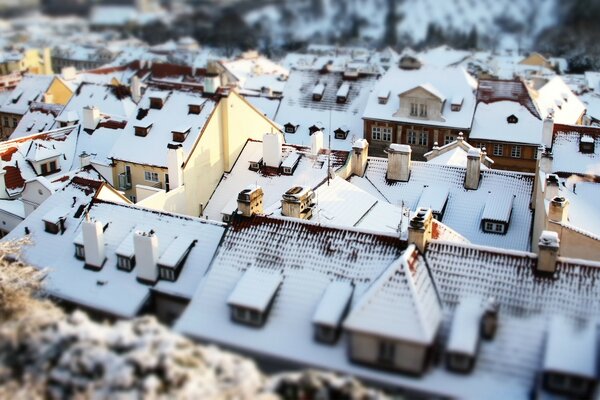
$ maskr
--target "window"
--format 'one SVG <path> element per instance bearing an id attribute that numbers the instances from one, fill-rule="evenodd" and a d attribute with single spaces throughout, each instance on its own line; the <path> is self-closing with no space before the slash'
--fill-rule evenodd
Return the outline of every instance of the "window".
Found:
<path id="1" fill-rule="evenodd" d="M 165 191 L 168 192 L 170 191 L 170 187 L 169 176 L 168 174 L 165 174 Z"/>
<path id="2" fill-rule="evenodd" d="M 239 322 L 246 324 L 253 325 L 257 326 L 262 324 L 262 320 L 260 312 L 253 310 L 241 307 L 233 307 L 233 319 Z"/>
<path id="3" fill-rule="evenodd" d="M 379 350 L 378 359 L 380 363 L 387 365 L 393 365 L 394 361 L 395 353 L 395 345 L 393 342 L 385 341 L 380 341 L 379 344 Z"/>
<path id="4" fill-rule="evenodd" d="M 461 354 L 452 353 L 448 355 L 447 364 L 449 369 L 453 371 L 462 372 L 466 372 L 470 370 L 471 366 L 471 358 L 465 355 Z"/>
<path id="5" fill-rule="evenodd" d="M 198 104 L 189 104 L 188 109 L 188 114 L 200 114 L 200 113 L 202 109 L 202 105 Z"/>
<path id="6" fill-rule="evenodd" d="M 48 165 L 45 163 L 40 165 L 41 170 L 41 174 L 44 175 L 48 174 Z"/>
<path id="7" fill-rule="evenodd" d="M 159 98 L 150 98 L 150 108 L 155 109 L 161 109 L 163 105 L 163 99 Z"/>
<path id="8" fill-rule="evenodd" d="M 557 373 L 551 373 L 553 374 L 548 374 L 547 385 L 549 389 L 558 392 L 565 393 L 569 393 L 577 396 L 581 396 L 586 394 L 589 390 L 588 382 L 584 379 L 573 376 L 565 375 Z"/>
<path id="9" fill-rule="evenodd" d="M 167 268 L 160 268 L 159 270 L 160 274 L 160 278 L 166 280 L 171 281 L 175 281 L 175 272 L 173 269 Z"/>
<path id="10" fill-rule="evenodd" d="M 412 145 L 416 144 L 417 140 L 417 132 L 411 128 L 407 131 L 407 143 L 411 145 Z"/>
<path id="11" fill-rule="evenodd" d="M 134 257 L 130 258 L 124 256 L 118 255 L 117 256 L 117 268 L 123 270 L 127 271 L 131 271 L 133 268 L 135 264 L 135 259 Z"/>
<path id="12" fill-rule="evenodd" d="M 333 327 L 321 325 L 315 325 L 315 338 L 318 342 L 331 344 L 336 342 L 337 337 L 337 330 Z"/>
<path id="13" fill-rule="evenodd" d="M 424 146 L 428 146 L 428 131 L 425 130 L 421 132 L 419 136 L 419 145 Z"/>
<path id="14" fill-rule="evenodd" d="M 297 128 L 298 127 L 290 123 L 288 123 L 284 125 L 284 128 L 286 133 L 295 133 Z"/>
<path id="15" fill-rule="evenodd" d="M 144 173 L 144 178 L 146 181 L 153 182 L 159 182 L 159 178 L 158 173 L 154 172 L 146 171 Z"/>
<path id="16" fill-rule="evenodd" d="M 494 144 L 493 149 L 493 155 L 496 156 L 502 156 L 503 154 L 503 145 L 499 144 Z"/>
<path id="17" fill-rule="evenodd" d="M 18 123 L 18 119 L 13 117 L 12 121 L 13 123 L 13 127 L 17 127 Z"/>
<path id="18" fill-rule="evenodd" d="M 75 244 L 75 256 L 77 259 L 84 260 L 85 258 L 85 253 L 84 246 L 80 244 Z"/>
<path id="19" fill-rule="evenodd" d="M 4 127 L 9 127 L 9 119 L 8 117 L 4 117 L 3 119 Z"/>
<path id="20" fill-rule="evenodd" d="M 392 128 L 382 128 L 382 137 L 383 141 L 386 141 L 391 142 L 392 140 Z"/>
<path id="21" fill-rule="evenodd" d="M 521 146 L 513 146 L 511 150 L 511 157 L 514 158 L 521 158 Z"/>
<path id="22" fill-rule="evenodd" d="M 510 124 L 514 124 L 518 123 L 518 118 L 514 115 L 509 115 L 511 116 L 507 117 L 507 122 Z"/>
<path id="23" fill-rule="evenodd" d="M 449 134 L 451 135 L 445 135 L 444 141 L 444 145 L 446 145 L 451 143 L 456 140 L 456 137 L 457 136 Z"/>
<path id="24" fill-rule="evenodd" d="M 51 222 L 47 221 L 44 221 L 45 229 L 46 232 L 53 234 L 58 234 L 62 229 L 64 223 L 62 218 L 56 223 Z"/>
<path id="25" fill-rule="evenodd" d="M 497 233 L 501 234 L 505 232 L 505 225 L 501 223 L 486 221 L 484 225 L 484 231 L 488 232 L 489 233 Z"/>
<path id="26" fill-rule="evenodd" d="M 418 104 L 416 103 L 411 103 L 410 106 L 410 116 L 417 116 L 418 114 Z"/>
<path id="27" fill-rule="evenodd" d="M 427 104 L 420 104 L 419 107 L 419 116 L 422 117 L 427 117 Z"/>
<path id="28" fill-rule="evenodd" d="M 372 127 L 372 140 L 381 140 L 381 128 L 379 127 Z"/>
<path id="29" fill-rule="evenodd" d="M 52 172 L 53 172 L 57 170 L 56 164 L 56 160 L 55 162 L 54 160 L 49 162 L 49 171 Z"/>

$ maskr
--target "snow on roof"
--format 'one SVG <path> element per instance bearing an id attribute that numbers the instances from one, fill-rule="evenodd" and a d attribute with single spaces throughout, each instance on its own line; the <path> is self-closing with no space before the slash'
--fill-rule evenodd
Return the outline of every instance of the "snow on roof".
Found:
<path id="1" fill-rule="evenodd" d="M 24 205 L 23 201 L 19 199 L 17 200 L 0 199 L 0 210 L 6 213 L 8 213 L 20 218 L 23 219 L 25 218 L 25 214 Z"/>
<path id="2" fill-rule="evenodd" d="M 175 268 L 182 261 L 197 239 L 193 236 L 184 233 L 176 237 L 173 240 L 159 258 L 158 263 L 159 265 L 171 268 Z"/>
<path id="3" fill-rule="evenodd" d="M 282 153 L 285 161 L 291 157 L 301 156 L 292 175 L 284 175 L 277 172 L 256 172 L 249 169 L 249 162 L 257 162 L 262 158 L 263 150 L 262 142 L 248 140 L 236 162 L 229 173 L 224 174 L 223 178 L 213 193 L 204 211 L 205 215 L 210 219 L 221 220 L 221 213 L 235 210 L 237 206 L 235 201 L 239 192 L 245 188 L 250 181 L 257 184 L 263 188 L 264 195 L 263 202 L 265 209 L 272 205 L 280 202 L 283 194 L 291 188 L 297 186 L 315 187 L 327 177 L 327 155 L 323 154 L 318 155 L 316 159 L 309 157 L 310 149 L 283 144 Z M 333 168 L 339 168 L 346 160 L 348 153 L 338 152 L 331 155 L 331 164 Z"/>
<path id="4" fill-rule="evenodd" d="M 597 326 L 595 322 L 590 322 L 582 326 L 574 321 L 559 315 L 555 315 L 550 319 L 544 359 L 544 371 L 564 373 L 592 379 L 596 379 L 597 369 L 596 357 L 598 348 L 597 339 Z"/>
<path id="5" fill-rule="evenodd" d="M 351 299 L 353 291 L 353 285 L 347 281 L 333 281 L 326 288 L 313 316 L 312 321 L 315 324 L 328 326 L 337 328 L 339 326 L 342 319 Z"/>
<path id="6" fill-rule="evenodd" d="M 50 105 L 43 103 L 34 103 L 26 113 L 24 114 L 19 123 L 9 138 L 14 139 L 49 130 L 55 120 L 55 116 L 59 114 L 62 110 L 63 106 L 54 104 Z"/>
<path id="7" fill-rule="evenodd" d="M 331 148 L 338 150 L 350 150 L 354 140 L 363 137 L 364 124 L 362 117 L 370 92 L 376 82 L 375 77 L 371 76 L 361 77 L 352 82 L 345 103 L 337 103 L 337 90 L 344 82 L 342 73 L 329 73 L 322 75 L 317 71 L 303 70 L 292 70 L 283 90 L 283 97 L 274 121 L 282 125 L 289 123 L 299 126 L 295 133 L 285 133 L 286 143 L 309 146 L 311 142 L 309 127 L 316 125 L 324 128 L 325 143 L 329 143 L 327 137 L 331 134 Z M 312 93 L 316 82 L 327 83 L 321 101 L 312 101 Z M 336 139 L 333 132 L 339 128 L 346 126 L 349 133 L 345 139 Z"/>
<path id="8" fill-rule="evenodd" d="M 424 65 L 438 67 L 442 68 L 456 65 L 471 55 L 471 52 L 463 50 L 454 49 L 446 45 L 442 45 L 432 49 L 429 49 L 419 53 L 419 59 Z"/>
<path id="9" fill-rule="evenodd" d="M 281 100 L 280 98 L 272 98 L 261 96 L 255 96 L 245 95 L 244 98 L 253 106 L 262 113 L 269 119 L 274 120 L 280 106 Z"/>
<path id="10" fill-rule="evenodd" d="M 357 185 L 375 196 L 382 196 L 393 205 L 398 206 L 402 204 L 415 211 L 424 186 L 443 186 L 449 188 L 448 200 L 442 222 L 473 243 L 522 250 L 529 249 L 530 238 L 529 233 L 532 215 L 529 205 L 531 198 L 533 176 L 529 174 L 508 172 L 495 170 L 482 170 L 479 190 L 470 191 L 464 189 L 464 178 L 467 171 L 463 168 L 413 161 L 411 165 L 411 174 L 409 182 L 388 182 L 386 178 L 387 168 L 387 159 L 370 157 L 364 177 L 352 176 L 350 182 Z M 513 217 L 504 236 L 484 232 L 481 226 L 481 217 L 487 201 L 489 191 L 496 193 L 508 192 L 516 195 L 513 205 Z"/>
<path id="11" fill-rule="evenodd" d="M 62 220 L 66 218 L 66 217 L 69 213 L 71 211 L 70 208 L 62 207 L 55 207 L 47 212 L 42 218 L 43 221 L 46 222 L 53 224 L 56 224 Z"/>
<path id="12" fill-rule="evenodd" d="M 188 113 L 188 106 L 190 101 L 196 101 L 201 98 L 201 94 L 182 90 L 168 90 L 162 91 L 155 90 L 146 93 L 138 105 L 137 116 L 132 116 L 110 152 L 110 157 L 118 160 L 162 167 L 167 167 L 167 145 L 173 141 L 172 133 L 174 120 L 178 121 L 176 126 L 188 126 L 192 129 L 183 142 L 184 160 L 189 155 L 213 112 L 217 104 L 214 100 L 204 99 L 202 109 L 199 115 Z M 161 109 L 150 108 L 150 97 L 157 96 L 159 92 L 163 98 L 168 97 Z M 135 136 L 135 126 L 151 126 L 151 130 L 146 137 Z"/>
<path id="13" fill-rule="evenodd" d="M 416 254 L 415 246 L 411 245 L 398 260 L 393 262 L 387 269 L 373 284 L 352 309 L 344 322 L 344 329 L 366 333 L 371 333 L 378 336 L 428 345 L 432 343 L 437 333 L 442 317 L 442 310 L 433 281 L 421 256 Z"/>
<path id="14" fill-rule="evenodd" d="M 423 188 L 423 191 L 418 201 L 416 209 L 422 208 L 426 208 L 430 209 L 435 213 L 441 213 L 445 207 L 448 197 L 449 192 L 447 187 L 440 185 L 434 186 L 427 186 Z"/>
<path id="15" fill-rule="evenodd" d="M 271 302 L 282 282 L 282 274 L 277 271 L 267 271 L 256 268 L 253 268 L 245 271 L 227 300 L 227 305 L 247 308 L 261 312 L 265 312 Z"/>
<path id="16" fill-rule="evenodd" d="M 469 135 L 469 140 L 487 140 L 538 145 L 542 143 L 542 131 L 543 121 L 535 116 L 525 107 L 518 102 L 510 101 L 498 101 L 488 104 L 481 102 L 477 105 L 471 131 Z M 511 116 L 517 117 L 517 123 L 512 123 L 507 119 Z"/>
<path id="17" fill-rule="evenodd" d="M 71 110 L 62 113 L 55 118 L 55 121 L 60 122 L 78 122 L 80 117 L 79 116 L 77 112 L 73 110 Z"/>
<path id="18" fill-rule="evenodd" d="M 184 235 L 193 236 L 197 243 L 191 250 L 176 282 L 159 280 L 152 290 L 178 297 L 190 298 L 203 278 L 224 232 L 224 226 L 194 218 L 173 215 L 121 204 L 92 200 L 101 186 L 99 182 L 73 178 L 71 182 L 48 198 L 8 235 L 5 240 L 17 239 L 23 235 L 25 226 L 30 230 L 31 243 L 23 248 L 22 257 L 32 265 L 49 270 L 45 289 L 53 296 L 86 307 L 121 317 L 135 316 L 150 295 L 151 287 L 137 282 L 135 270 L 131 273 L 117 269 L 117 251 L 123 254 L 133 254 L 133 244 L 124 245 L 133 230 L 142 226 L 152 226 L 159 240 L 159 255 L 163 255 L 175 238 Z M 102 269 L 98 272 L 84 268 L 84 263 L 73 256 L 73 245 L 81 231 L 80 225 L 85 215 L 80 211 L 89 206 L 89 216 L 107 226 L 104 232 L 107 259 Z M 57 235 L 45 232 L 42 219 L 64 215 L 66 209 L 65 233 Z"/>
<path id="19" fill-rule="evenodd" d="M 579 149 L 579 141 L 586 128 L 574 126 L 566 126 L 562 127 L 555 127 L 555 134 L 552 147 L 553 159 L 551 172 L 569 173 L 600 176 L 600 129 L 588 128 L 593 134 L 595 142 L 593 153 L 582 153 Z"/>
<path id="20" fill-rule="evenodd" d="M 428 163 L 466 168 L 468 159 L 467 157 L 468 153 L 472 147 L 465 140 L 460 141 L 456 140 L 443 146 L 429 152 L 424 155 Z M 493 160 L 486 156 L 481 163 L 481 169 L 488 169 L 488 165 L 493 164 Z"/>
<path id="21" fill-rule="evenodd" d="M 370 96 L 363 114 L 363 118 L 380 120 L 422 124 L 433 126 L 446 127 L 469 130 L 475 108 L 475 98 L 474 91 L 477 85 L 476 81 L 462 68 L 458 67 L 443 68 L 425 67 L 415 70 L 403 70 L 396 66 L 392 66 L 376 84 L 373 92 Z M 401 116 L 397 114 L 400 107 L 398 96 L 418 86 L 422 86 L 443 100 L 457 96 L 464 97 L 464 102 L 460 111 L 451 111 L 451 102 L 443 102 L 442 120 L 425 120 Z M 392 92 L 389 101 L 385 104 L 379 104 L 377 93 L 386 88 L 390 88 Z"/>
<path id="22" fill-rule="evenodd" d="M 243 57 L 230 61 L 221 62 L 222 64 L 237 80 L 240 88 L 248 90 L 261 91 L 262 87 L 267 87 L 276 92 L 282 92 L 285 83 L 285 79 L 289 74 L 289 70 L 267 58 L 263 56 L 255 57 Z"/>
<path id="23" fill-rule="evenodd" d="M 484 220 L 496 221 L 508 223 L 511 217 L 513 206 L 515 196 L 511 193 L 503 192 L 490 191 L 487 198 L 481 219 Z"/>
<path id="24" fill-rule="evenodd" d="M 43 94 L 47 91 L 54 77 L 50 75 L 34 75 L 26 74 L 9 96 L 0 107 L 0 112 L 4 113 L 24 115 L 27 112 L 32 102 L 37 101 L 42 101 Z"/>
<path id="25" fill-rule="evenodd" d="M 480 334 L 481 319 L 483 311 L 481 305 L 481 300 L 475 297 L 462 299 L 454 312 L 446 350 L 455 353 L 453 352 L 474 356 L 476 352 Z"/>
<path id="26" fill-rule="evenodd" d="M 553 119 L 555 123 L 562 124 L 577 124 L 585 111 L 585 106 L 581 101 L 571 90 L 560 76 L 555 76 L 539 89 L 538 88 L 536 101 L 544 119 L 552 110 Z"/>

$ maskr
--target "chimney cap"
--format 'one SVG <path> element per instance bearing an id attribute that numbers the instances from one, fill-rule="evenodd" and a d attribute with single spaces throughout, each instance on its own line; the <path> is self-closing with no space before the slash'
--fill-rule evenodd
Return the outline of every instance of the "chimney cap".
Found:
<path id="1" fill-rule="evenodd" d="M 168 149 L 176 150 L 180 148 L 182 148 L 182 144 L 169 143 L 167 146 Z"/>
<path id="2" fill-rule="evenodd" d="M 563 206 L 567 201 L 565 198 L 565 197 L 560 196 L 556 196 L 550 201 L 554 204 Z"/>
<path id="3" fill-rule="evenodd" d="M 353 148 L 356 149 L 363 149 L 367 147 L 368 145 L 368 143 L 366 139 L 357 139 L 352 145 Z"/>
<path id="4" fill-rule="evenodd" d="M 546 179 L 546 183 L 549 184 L 557 185 L 559 184 L 559 180 L 557 175 L 555 174 L 549 174 Z"/>
<path id="5" fill-rule="evenodd" d="M 407 154 L 412 152 L 410 145 L 393 143 L 394 144 L 390 144 L 386 151 L 393 154 L 398 153 Z"/>
<path id="6" fill-rule="evenodd" d="M 543 231 L 540 237 L 538 244 L 539 246 L 548 247 L 553 247 L 558 248 L 559 246 L 560 240 L 557 232 L 549 231 Z"/>
<path id="7" fill-rule="evenodd" d="M 481 158 L 481 154 L 482 154 L 481 150 L 478 148 L 472 148 L 468 150 L 467 155 L 468 158 Z"/>

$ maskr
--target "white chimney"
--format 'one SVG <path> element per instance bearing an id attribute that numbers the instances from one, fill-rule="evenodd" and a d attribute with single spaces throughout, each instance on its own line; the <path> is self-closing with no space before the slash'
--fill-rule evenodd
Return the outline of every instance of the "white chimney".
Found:
<path id="1" fill-rule="evenodd" d="M 410 145 L 398 144 L 391 144 L 386 151 L 388 156 L 387 179 L 397 181 L 407 182 L 409 180 L 411 167 L 411 155 L 412 151 Z"/>
<path id="2" fill-rule="evenodd" d="M 552 231 L 542 231 L 538 244 L 538 257 L 537 270 L 541 272 L 552 273 L 556 272 L 556 265 L 559 253 L 560 241 L 557 233 Z"/>
<path id="3" fill-rule="evenodd" d="M 323 147 L 323 133 L 321 130 L 317 131 L 311 135 L 311 154 L 316 155 L 318 154 Z"/>
<path id="4" fill-rule="evenodd" d="M 62 78 L 67 81 L 70 81 L 75 79 L 77 74 L 76 68 L 71 66 L 72 67 L 63 67 L 61 71 Z"/>
<path id="5" fill-rule="evenodd" d="M 554 174 L 550 174 L 546 176 L 545 195 L 545 199 L 549 201 L 559 196 L 559 183 L 558 176 Z"/>
<path id="6" fill-rule="evenodd" d="M 277 133 L 271 134 L 268 133 L 263 136 L 263 162 L 265 166 L 270 167 L 279 168 L 281 162 L 282 154 L 282 140 L 281 135 Z"/>
<path id="7" fill-rule="evenodd" d="M 366 139 L 358 139 L 353 143 L 352 148 L 351 163 L 352 173 L 358 176 L 363 176 L 366 170 L 366 166 L 368 158 L 368 151 L 369 145 Z"/>
<path id="8" fill-rule="evenodd" d="M 91 155 L 87 153 L 84 150 L 84 152 L 80 154 L 79 159 L 80 157 L 80 167 L 82 168 L 90 165 L 91 159 Z"/>
<path id="9" fill-rule="evenodd" d="M 480 149 L 475 148 L 471 148 L 467 154 L 467 164 L 465 180 L 464 185 L 466 189 L 474 190 L 478 189 L 481 171 L 481 165 L 482 153 Z"/>
<path id="10" fill-rule="evenodd" d="M 101 269 L 106 259 L 105 255 L 104 234 L 103 227 L 100 222 L 95 220 L 91 221 L 87 215 L 82 224 L 82 232 L 85 256 L 85 261 L 86 267 L 97 269 Z"/>
<path id="11" fill-rule="evenodd" d="M 54 100 L 53 94 L 47 93 L 46 92 L 43 96 L 43 102 L 47 104 L 53 104 Z"/>
<path id="12" fill-rule="evenodd" d="M 183 168 L 182 168 L 184 160 L 183 150 L 181 144 L 175 144 L 171 143 L 167 145 L 168 151 L 167 162 L 169 181 L 169 189 L 172 190 L 177 188 L 183 185 Z"/>
<path id="13" fill-rule="evenodd" d="M 83 129 L 90 130 L 95 130 L 97 126 L 100 121 L 100 111 L 97 107 L 91 106 L 83 107 L 82 114 L 82 123 Z"/>
<path id="14" fill-rule="evenodd" d="M 569 201 L 563 197 L 556 196 L 550 201 L 548 217 L 549 220 L 555 222 L 559 223 L 563 223 L 567 222 L 568 216 Z"/>
<path id="15" fill-rule="evenodd" d="M 137 270 L 137 279 L 140 281 L 154 284 L 158 278 L 158 268 L 157 264 L 158 256 L 158 237 L 151 231 L 148 233 L 137 231 L 134 236 L 134 248 Z"/>
<path id="16" fill-rule="evenodd" d="M 221 85 L 221 79 L 219 74 L 212 74 L 214 75 L 209 75 L 205 76 L 204 81 L 204 92 L 209 94 L 213 94 L 217 92 Z"/>
<path id="17" fill-rule="evenodd" d="M 134 75 L 131 82 L 131 92 L 133 101 L 137 104 L 141 100 L 142 96 L 141 90 L 142 88 L 141 80 L 135 75 Z"/>
<path id="18" fill-rule="evenodd" d="M 551 115 L 549 115 L 544 119 L 543 123 L 542 142 L 544 146 L 548 149 L 552 149 L 553 133 L 554 127 L 554 123 L 553 119 Z"/>

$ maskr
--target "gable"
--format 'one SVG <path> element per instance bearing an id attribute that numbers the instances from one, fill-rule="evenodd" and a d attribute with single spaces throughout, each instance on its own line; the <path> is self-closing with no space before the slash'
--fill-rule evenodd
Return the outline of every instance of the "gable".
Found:
<path id="1" fill-rule="evenodd" d="M 431 99 L 439 101 L 440 102 L 444 100 L 441 94 L 434 93 L 435 89 L 429 90 L 422 86 L 418 86 L 406 91 L 399 94 L 400 98 L 408 98 Z"/>

